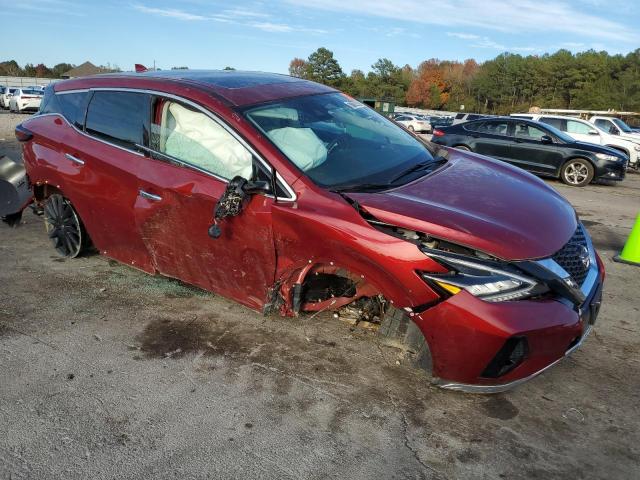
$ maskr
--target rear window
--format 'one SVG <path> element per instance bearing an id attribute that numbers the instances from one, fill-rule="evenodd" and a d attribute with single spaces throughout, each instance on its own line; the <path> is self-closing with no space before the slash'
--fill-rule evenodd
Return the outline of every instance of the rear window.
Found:
<path id="1" fill-rule="evenodd" d="M 89 92 L 65 93 L 54 93 L 53 85 L 45 90 L 40 112 L 41 114 L 54 113 L 58 113 L 65 117 L 69 123 L 80 129 L 83 128 L 85 110 L 84 109 L 86 98 Z"/>
<path id="2" fill-rule="evenodd" d="M 132 148 L 137 144 L 144 145 L 145 125 L 149 115 L 149 98 L 147 94 L 128 92 L 114 92 L 100 91 L 94 93 L 88 108 L 86 122 L 86 129 L 87 133 L 124 147 Z"/>

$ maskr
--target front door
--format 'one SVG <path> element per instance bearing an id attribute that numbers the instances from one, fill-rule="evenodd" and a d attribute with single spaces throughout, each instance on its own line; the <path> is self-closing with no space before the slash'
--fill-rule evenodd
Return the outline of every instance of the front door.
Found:
<path id="1" fill-rule="evenodd" d="M 214 239 L 207 233 L 213 221 L 214 207 L 225 190 L 228 180 L 236 176 L 249 179 L 253 174 L 255 160 L 249 150 L 234 136 L 209 115 L 186 104 L 159 97 L 153 100 L 150 142 L 150 156 L 141 162 L 138 172 L 138 196 L 135 206 L 136 221 L 141 237 L 145 243 L 157 270 L 161 273 L 221 294 L 253 308 L 260 309 L 264 304 L 275 277 L 275 251 L 272 234 L 271 217 L 272 198 L 261 195 L 254 195 L 240 215 L 220 221 L 221 237 Z"/>
<path id="2" fill-rule="evenodd" d="M 510 156 L 513 163 L 529 171 L 545 175 L 555 175 L 563 161 L 563 157 L 557 145 L 553 143 L 547 144 L 542 142 L 542 137 L 549 134 L 548 132 L 532 125 L 526 122 L 514 122 L 513 139 Z"/>

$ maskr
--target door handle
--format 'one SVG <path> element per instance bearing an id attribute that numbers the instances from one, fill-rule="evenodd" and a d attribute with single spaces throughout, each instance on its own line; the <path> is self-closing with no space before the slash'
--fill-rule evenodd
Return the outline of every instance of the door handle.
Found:
<path id="1" fill-rule="evenodd" d="M 163 197 L 153 194 L 152 194 L 141 189 L 139 191 L 139 196 L 146 199 L 154 201 L 161 201 Z"/>
<path id="2" fill-rule="evenodd" d="M 79 165 L 84 165 L 85 163 L 84 161 L 72 155 L 67 153 L 66 155 L 65 153 L 65 158 L 66 158 L 74 163 L 78 164 Z"/>

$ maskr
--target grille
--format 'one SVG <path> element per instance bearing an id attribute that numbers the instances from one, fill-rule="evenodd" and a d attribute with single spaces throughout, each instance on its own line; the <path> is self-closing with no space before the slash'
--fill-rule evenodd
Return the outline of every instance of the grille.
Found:
<path id="1" fill-rule="evenodd" d="M 567 244 L 552 257 L 572 278 L 578 285 L 582 285 L 587 275 L 589 267 L 588 262 L 585 266 L 584 255 L 589 253 L 587 240 L 581 224 L 579 224 L 574 234 Z"/>

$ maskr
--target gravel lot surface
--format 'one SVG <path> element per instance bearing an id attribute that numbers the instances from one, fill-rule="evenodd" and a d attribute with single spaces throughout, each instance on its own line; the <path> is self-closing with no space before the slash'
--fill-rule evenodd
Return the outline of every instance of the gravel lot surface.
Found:
<path id="1" fill-rule="evenodd" d="M 577 352 L 554 368 L 513 392 L 491 396 L 468 395 L 444 391 L 430 385 L 426 374 L 408 366 L 397 350 L 379 345 L 373 332 L 352 328 L 328 315 L 293 318 L 265 317 L 228 300 L 168 279 L 151 277 L 97 255 L 66 261 L 56 256 L 47 239 L 40 218 L 27 213 L 20 228 L 0 227 L 0 479 L 296 478 L 418 478 L 637 479 L 640 468 L 640 269 L 610 261 L 623 245 L 640 205 L 640 175 L 631 175 L 622 184 L 569 188 L 555 181 L 548 182 L 576 205 L 606 263 L 608 274 L 603 307 L 593 334 Z M 0 114 L 0 154 L 16 157 L 19 149 L 12 132 L 21 115 Z"/>

